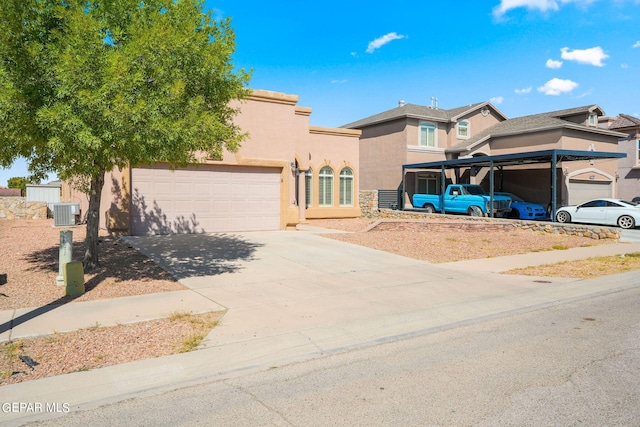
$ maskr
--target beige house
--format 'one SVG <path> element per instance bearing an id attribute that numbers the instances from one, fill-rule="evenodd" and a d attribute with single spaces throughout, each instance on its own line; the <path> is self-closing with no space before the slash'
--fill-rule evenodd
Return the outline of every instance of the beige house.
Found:
<path id="1" fill-rule="evenodd" d="M 620 115 L 608 121 L 606 125 L 608 129 L 624 133 L 624 137 L 620 139 L 618 144 L 620 152 L 626 153 L 626 158 L 620 159 L 618 163 L 618 197 L 627 200 L 631 200 L 636 197 L 640 196 L 640 118 L 624 114 Z"/>
<path id="2" fill-rule="evenodd" d="M 618 152 L 617 143 L 622 134 L 598 126 L 598 117 L 605 113 L 596 105 L 587 106 L 509 119 L 490 103 L 486 102 L 447 110 L 402 103 L 396 108 L 343 126 L 348 129 L 362 130 L 360 141 L 360 190 L 402 190 L 402 165 L 450 160 L 459 158 L 520 153 L 556 149 L 607 152 Z M 562 205 L 579 203 L 595 197 L 612 197 L 616 195 L 617 159 L 601 159 L 589 161 L 566 162 L 559 164 L 557 174 L 559 193 L 556 201 Z M 513 166 L 501 169 L 494 186 L 496 191 L 513 192 L 530 201 L 546 205 L 550 202 L 551 176 L 548 163 L 534 166 Z M 427 171 L 410 171 L 405 174 L 404 191 L 401 203 L 410 208 L 411 196 L 415 193 L 439 194 L 441 186 L 440 173 Z M 480 183 L 487 188 L 487 171 L 467 169 L 448 173 L 448 182 L 465 182 Z"/>
<path id="3" fill-rule="evenodd" d="M 357 189 L 360 183 L 358 147 L 360 131 L 309 126 L 310 108 L 298 106 L 298 96 L 256 89 L 246 101 L 237 104 L 240 111 L 235 121 L 248 136 L 237 153 L 225 152 L 221 161 L 206 160 L 200 164 L 171 171 L 167 165 L 139 166 L 123 170 L 116 170 L 106 176 L 101 203 L 101 227 L 110 231 L 135 235 L 198 232 L 223 232 L 284 229 L 310 218 L 335 218 L 358 217 L 360 213 Z M 80 202 L 82 212 L 86 211 L 88 204 L 86 196 L 64 184 L 62 202 Z"/>

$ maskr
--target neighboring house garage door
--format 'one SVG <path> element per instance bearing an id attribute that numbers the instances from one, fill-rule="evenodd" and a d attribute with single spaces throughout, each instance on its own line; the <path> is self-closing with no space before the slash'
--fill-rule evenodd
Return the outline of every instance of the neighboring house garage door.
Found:
<path id="1" fill-rule="evenodd" d="M 612 197 L 612 182 L 589 182 L 574 180 L 570 180 L 568 189 L 569 197 L 569 205 L 573 205 L 580 204 L 593 199 Z"/>
<path id="2" fill-rule="evenodd" d="M 171 171 L 164 167 L 132 168 L 132 188 L 131 231 L 133 235 L 210 232 L 223 232 L 269 230 L 276 230 L 280 228 L 280 170 L 275 168 L 210 166 L 202 166 L 197 168 L 193 167 Z"/>

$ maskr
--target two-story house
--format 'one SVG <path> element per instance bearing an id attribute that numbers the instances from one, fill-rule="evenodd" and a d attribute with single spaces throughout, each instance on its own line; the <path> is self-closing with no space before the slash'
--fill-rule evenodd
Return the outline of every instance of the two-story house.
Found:
<path id="1" fill-rule="evenodd" d="M 640 196 L 640 118 L 624 114 L 620 114 L 608 123 L 608 129 L 624 133 L 626 135 L 620 139 L 618 145 L 619 151 L 628 155 L 624 158 L 619 160 L 618 165 L 618 197 L 627 200 L 631 200 L 636 197 Z"/>
<path id="2" fill-rule="evenodd" d="M 397 108 L 348 124 L 344 128 L 361 130 L 360 145 L 360 190 L 404 190 L 400 203 L 409 208 L 411 197 L 414 193 L 438 194 L 441 188 L 441 173 L 432 171 L 407 171 L 403 179 L 403 164 L 411 164 L 443 161 L 460 158 L 531 152 L 556 149 L 607 152 L 617 152 L 618 139 L 624 134 L 598 127 L 598 118 L 605 113 L 596 105 L 585 106 L 509 119 L 489 102 L 446 110 L 401 103 Z M 617 159 L 596 159 L 589 161 L 564 162 L 558 165 L 557 175 L 559 192 L 557 199 L 560 204 L 574 204 L 596 197 L 613 197 L 616 193 L 615 182 Z M 546 205 L 551 201 L 549 163 L 531 166 L 510 166 L 501 170 L 494 190 L 513 192 L 528 200 Z M 453 182 L 474 182 L 487 186 L 486 171 L 450 171 L 446 178 Z"/>

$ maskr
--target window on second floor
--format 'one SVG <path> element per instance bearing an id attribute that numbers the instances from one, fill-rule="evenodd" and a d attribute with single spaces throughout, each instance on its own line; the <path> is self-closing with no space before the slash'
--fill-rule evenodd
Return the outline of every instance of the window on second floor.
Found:
<path id="1" fill-rule="evenodd" d="M 437 147 L 437 137 L 436 132 L 437 128 L 434 123 L 424 122 L 420 122 L 420 127 L 419 146 L 426 147 Z"/>
<path id="2" fill-rule="evenodd" d="M 636 142 L 636 164 L 639 165 L 640 165 L 640 140 L 639 138 Z"/>
<path id="3" fill-rule="evenodd" d="M 588 122 L 589 126 L 597 127 L 598 125 L 598 118 L 597 114 L 593 113 L 590 113 L 589 115 Z"/>
<path id="4" fill-rule="evenodd" d="M 470 122 L 465 120 L 463 121 L 458 122 L 457 127 L 457 137 L 460 138 L 469 138 L 470 134 Z"/>

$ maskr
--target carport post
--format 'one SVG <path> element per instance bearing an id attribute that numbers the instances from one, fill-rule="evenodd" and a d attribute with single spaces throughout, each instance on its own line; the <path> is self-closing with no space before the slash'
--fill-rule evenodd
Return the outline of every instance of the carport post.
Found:
<path id="1" fill-rule="evenodd" d="M 402 170 L 402 174 L 401 191 L 401 201 L 400 199 L 401 206 L 399 206 L 399 209 L 404 210 L 405 205 L 404 201 L 405 197 L 405 183 L 406 169 L 403 164 Z"/>
<path id="2" fill-rule="evenodd" d="M 555 214 L 557 209 L 556 198 L 557 194 L 556 190 L 557 174 L 557 156 L 554 150 L 552 155 L 551 162 L 551 221 L 556 222 Z"/>
<path id="3" fill-rule="evenodd" d="M 440 201 L 441 213 L 443 214 L 445 213 L 444 200 L 446 188 L 446 177 L 444 164 L 442 165 L 441 166 L 441 188 Z"/>
<path id="4" fill-rule="evenodd" d="M 490 217 L 493 218 L 494 216 L 494 209 L 493 205 L 494 197 L 494 165 L 493 160 L 490 160 L 490 211 L 489 209 Z"/>

